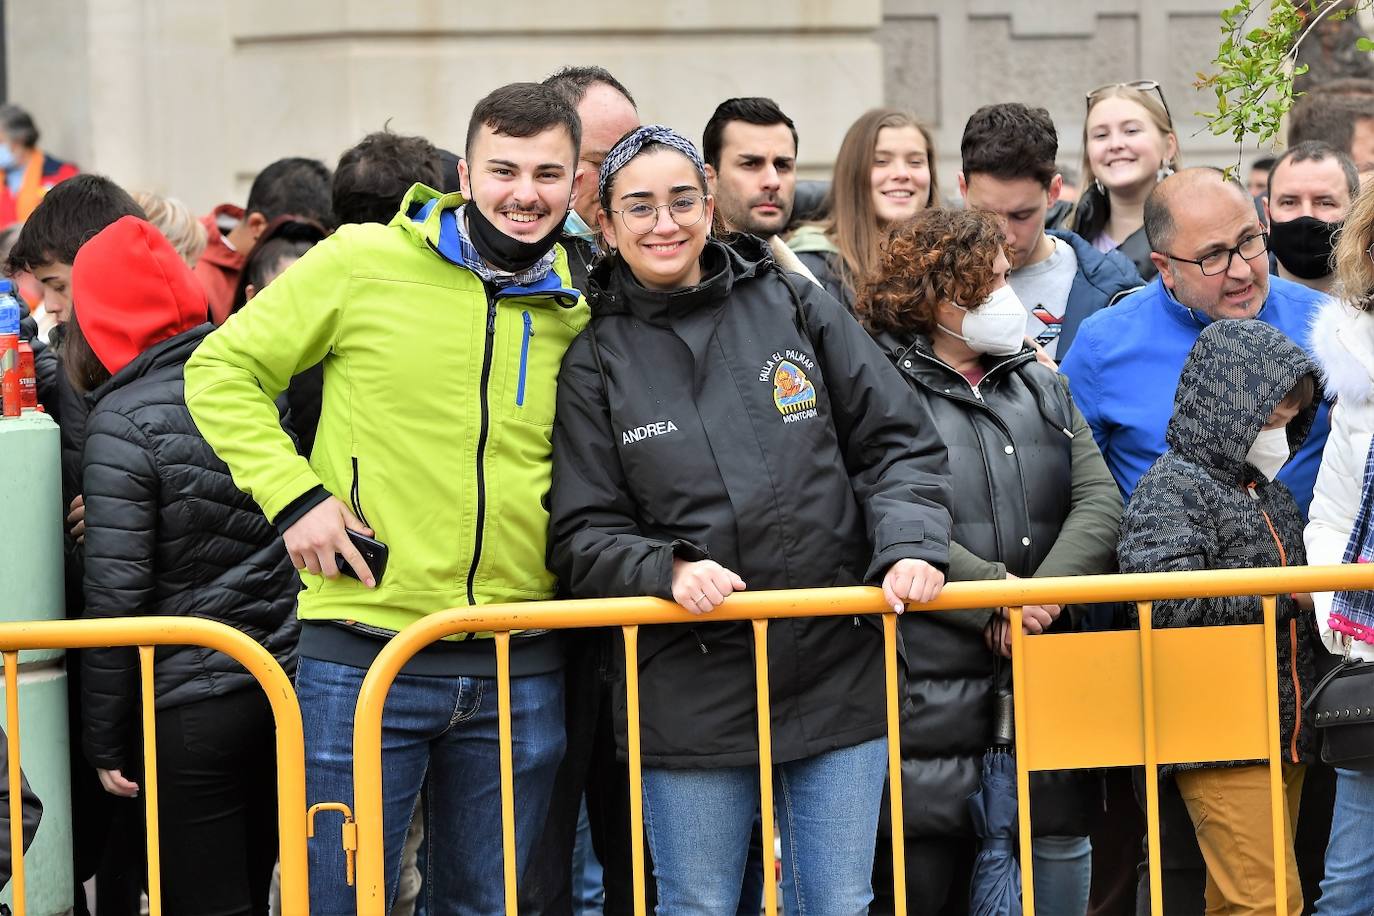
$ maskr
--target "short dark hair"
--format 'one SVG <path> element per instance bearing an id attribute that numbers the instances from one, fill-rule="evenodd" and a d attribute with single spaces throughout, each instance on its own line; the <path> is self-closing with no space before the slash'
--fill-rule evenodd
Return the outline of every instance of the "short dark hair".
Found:
<path id="1" fill-rule="evenodd" d="M 626 98 L 632 106 L 638 108 L 635 100 L 628 89 L 607 70 L 598 66 L 565 66 L 543 80 L 542 85 L 555 91 L 569 104 L 575 108 L 580 104 L 590 87 L 599 83 L 610 87 Z"/>
<path id="2" fill-rule="evenodd" d="M 73 264 L 79 247 L 102 230 L 122 217 L 132 215 L 145 220 L 146 214 L 130 195 L 108 178 L 97 174 L 83 173 L 60 183 L 47 193 L 24 224 L 7 258 L 4 271 L 10 275 L 56 263 Z"/>
<path id="3" fill-rule="evenodd" d="M 301 157 L 289 157 L 274 161 L 263 169 L 252 182 L 244 214 L 259 213 L 270 222 L 283 215 L 293 215 L 315 220 L 327 226 L 334 226 L 331 199 L 331 172 L 320 160 Z"/>
<path id="4" fill-rule="evenodd" d="M 396 213 L 406 192 L 417 181 L 437 190 L 442 182 L 439 151 L 424 137 L 398 135 L 384 129 L 368 135 L 341 155 L 332 179 L 332 208 L 335 219 L 341 224 L 374 222 L 387 224 Z"/>
<path id="5" fill-rule="evenodd" d="M 24 109 L 17 105 L 11 104 L 0 105 L 0 129 L 10 140 L 28 148 L 32 148 L 36 146 L 40 137 L 40 133 L 31 115 Z"/>
<path id="6" fill-rule="evenodd" d="M 282 261 L 287 258 L 299 258 L 329 235 L 327 229 L 316 221 L 288 217 L 281 217 L 269 224 L 246 256 L 231 304 L 231 314 L 240 310 L 247 303 L 247 287 L 251 284 L 258 293 L 268 284 Z"/>
<path id="7" fill-rule="evenodd" d="M 1252 161 L 1250 167 L 1252 171 L 1257 170 L 1268 171 L 1272 170 L 1276 163 L 1278 157 L 1274 156 L 1260 156 Z"/>
<path id="8" fill-rule="evenodd" d="M 541 83 L 511 83 L 494 90 L 478 102 L 471 115 L 466 136 L 464 156 L 470 156 L 472 146 L 481 127 L 486 126 L 495 133 L 518 138 L 528 138 L 554 127 L 561 126 L 567 130 L 572 141 L 574 161 L 579 156 L 581 136 L 581 124 L 574 105 L 555 90 Z"/>
<path id="9" fill-rule="evenodd" d="M 1289 114 L 1287 141 L 1291 147 L 1309 141 L 1322 141 L 1335 148 L 1349 153 L 1353 139 L 1355 126 L 1358 121 L 1374 119 L 1374 80 L 1360 79 L 1343 79 L 1325 84 L 1300 97 L 1293 106 Z"/>
<path id="10" fill-rule="evenodd" d="M 1330 158 L 1335 160 L 1344 174 L 1351 203 L 1360 194 L 1360 178 L 1358 170 L 1353 160 L 1347 153 L 1321 141 L 1306 141 L 1286 149 L 1275 161 L 1270 168 L 1266 189 L 1266 197 L 1271 196 L 1274 177 L 1280 165 L 1286 162 L 1323 161 Z"/>
<path id="11" fill-rule="evenodd" d="M 798 144 L 798 133 L 794 123 L 772 99 L 764 97 L 739 97 L 726 100 L 717 107 L 705 126 L 702 143 L 704 160 L 715 169 L 719 168 L 724 129 L 729 123 L 737 121 L 763 126 L 783 124 L 791 131 L 795 149 Z"/>
<path id="12" fill-rule="evenodd" d="M 1057 173 L 1056 158 L 1058 150 L 1057 132 L 1048 111 L 1041 107 L 1031 108 L 1023 104 L 1014 102 L 986 105 L 975 111 L 966 124 L 961 143 L 961 168 L 966 177 L 982 173 L 1001 180 L 1031 178 L 1047 189 Z"/>

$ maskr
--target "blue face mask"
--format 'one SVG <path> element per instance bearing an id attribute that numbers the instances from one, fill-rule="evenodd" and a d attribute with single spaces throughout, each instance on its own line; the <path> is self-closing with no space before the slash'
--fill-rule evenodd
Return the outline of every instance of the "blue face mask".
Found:
<path id="1" fill-rule="evenodd" d="M 15 168 L 17 164 L 12 148 L 9 144 L 0 143 L 0 170 L 9 171 Z"/>
<path id="2" fill-rule="evenodd" d="M 596 242 L 597 234 L 581 217 L 575 210 L 570 209 L 564 223 L 564 233 L 569 236 L 580 238 L 590 243 L 593 249 L 597 248 Z"/>

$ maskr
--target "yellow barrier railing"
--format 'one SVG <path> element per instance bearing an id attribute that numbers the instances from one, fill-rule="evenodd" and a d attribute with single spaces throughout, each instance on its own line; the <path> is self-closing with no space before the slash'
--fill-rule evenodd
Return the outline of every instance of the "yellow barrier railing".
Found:
<path id="1" fill-rule="evenodd" d="M 155 701 L 153 686 L 154 646 L 195 645 L 217 650 L 235 659 L 254 676 L 269 700 L 275 720 L 278 785 L 278 822 L 283 912 L 309 913 L 307 873 L 303 731 L 301 714 L 291 682 L 272 654 L 245 633 L 217 622 L 195 618 L 148 617 L 95 620 L 25 622 L 0 624 L 0 654 L 4 662 L 9 776 L 9 806 L 15 914 L 25 914 L 25 882 L 23 856 L 18 664 L 18 651 L 38 649 L 76 649 L 119 646 L 138 646 L 141 670 L 143 743 L 145 764 L 143 786 L 146 811 L 149 913 L 153 916 L 161 914 Z"/>
<path id="2" fill-rule="evenodd" d="M 1146 765 L 1148 835 L 1153 914 L 1162 915 L 1157 783 L 1161 763 L 1268 758 L 1270 762 L 1277 898 L 1281 913 L 1286 900 L 1277 695 L 1275 600 L 1265 596 L 1262 625 L 1155 631 L 1148 601 L 1374 588 L 1374 567 L 1350 565 L 953 583 L 929 604 L 911 607 L 912 612 L 1008 607 L 1011 611 L 1023 900 L 1026 913 L 1034 914 L 1029 781 L 1031 770 Z M 391 639 L 367 673 L 358 700 L 354 732 L 354 787 L 357 842 L 357 899 L 359 916 L 381 916 L 386 908 L 381 759 L 382 712 L 388 689 L 407 661 L 425 645 L 458 632 L 494 631 L 499 683 L 504 871 L 507 914 L 517 914 L 511 727 L 509 707 L 509 631 L 522 629 L 620 627 L 624 633 L 635 912 L 644 914 L 643 816 L 639 745 L 638 627 L 688 621 L 753 621 L 759 715 L 761 808 L 764 831 L 765 904 L 769 916 L 777 913 L 771 833 L 773 822 L 766 642 L 768 619 L 883 614 L 890 774 L 900 774 L 899 711 L 895 617 L 876 587 L 740 592 L 703 619 L 661 599 L 637 598 L 531 602 L 451 610 L 426 617 Z M 1022 637 L 1021 605 L 1122 602 L 1140 602 L 1141 630 Z M 895 912 L 906 913 L 900 778 L 891 778 Z M 1198 699 L 1214 680 L 1226 684 L 1228 729 L 1216 729 L 1215 707 Z M 1090 682 L 1066 702 L 1063 684 Z"/>

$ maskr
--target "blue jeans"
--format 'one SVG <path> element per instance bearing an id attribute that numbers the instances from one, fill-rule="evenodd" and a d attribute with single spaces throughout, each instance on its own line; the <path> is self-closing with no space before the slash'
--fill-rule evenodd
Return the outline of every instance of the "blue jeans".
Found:
<path id="1" fill-rule="evenodd" d="M 881 738 L 774 767 L 774 794 L 782 847 L 783 905 L 789 916 L 855 916 L 867 913 L 872 897 L 871 879 L 876 833 L 886 771 L 887 739 Z M 760 804 L 758 767 L 751 766 L 713 769 L 643 769 L 646 829 L 658 888 L 658 913 L 674 916 L 735 916 L 739 902 L 750 835 Z"/>
<path id="2" fill-rule="evenodd" d="M 1350 916 L 1354 914 L 1367 914 L 1374 905 L 1374 858 L 1370 852 L 1371 825 L 1374 821 L 1374 773 L 1362 772 L 1336 768 L 1336 791 L 1333 819 L 1325 860 L 1325 872 L 1315 910 L 1316 916 Z"/>
<path id="3" fill-rule="evenodd" d="M 426 778 L 425 847 L 421 864 L 425 910 L 431 916 L 504 913 L 503 857 L 500 799 L 497 687 L 495 678 L 398 675 L 387 697 L 382 729 L 385 870 L 388 907 L 395 896 L 403 843 Z M 353 806 L 353 721 L 358 694 L 366 671 L 357 667 L 302 657 L 295 682 L 304 723 L 307 804 L 340 800 Z M 511 678 L 517 872 L 523 868 L 530 849 L 543 827 L 555 773 L 564 748 L 562 672 Z M 316 836 L 308 842 L 311 913 L 339 916 L 355 913 L 355 889 L 345 884 L 345 858 L 339 840 L 336 814 L 317 816 Z"/>
<path id="4" fill-rule="evenodd" d="M 603 870 L 595 852 L 585 799 L 580 806 L 573 853 L 572 874 L 572 896 L 573 912 L 579 916 L 601 913 L 604 906 Z"/>
<path id="5" fill-rule="evenodd" d="M 1047 836 L 1032 838 L 1032 850 L 1035 886 L 1036 916 L 1084 916 L 1088 908 L 1092 871 L 1092 848 L 1090 839 L 1085 836 Z"/>

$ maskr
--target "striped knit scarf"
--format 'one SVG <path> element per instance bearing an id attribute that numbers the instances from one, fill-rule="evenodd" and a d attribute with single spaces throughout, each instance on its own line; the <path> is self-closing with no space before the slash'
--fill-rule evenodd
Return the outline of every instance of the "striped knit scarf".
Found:
<path id="1" fill-rule="evenodd" d="M 1340 591 L 1334 594 L 1329 624 L 1333 630 L 1368 643 L 1374 643 L 1374 591 Z M 1362 486 L 1361 502 L 1343 558 L 1342 563 L 1374 563 L 1374 526 L 1370 525 L 1374 512 L 1374 443 L 1372 443 L 1366 462 Z"/>

